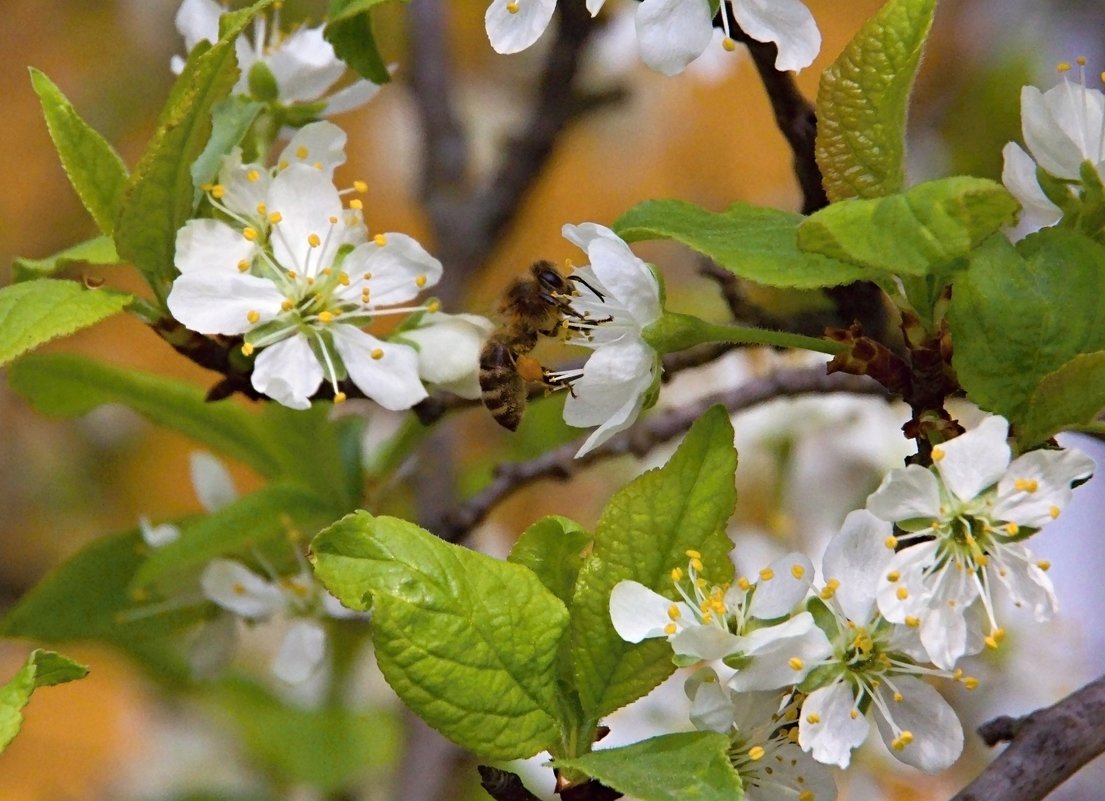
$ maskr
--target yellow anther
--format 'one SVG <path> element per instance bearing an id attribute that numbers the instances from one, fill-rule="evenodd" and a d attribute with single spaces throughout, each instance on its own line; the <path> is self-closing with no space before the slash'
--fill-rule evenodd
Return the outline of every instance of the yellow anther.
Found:
<path id="1" fill-rule="evenodd" d="M 804 565 L 796 564 L 792 565 L 790 572 L 794 578 L 799 580 L 803 578 L 805 571 Z"/>
<path id="2" fill-rule="evenodd" d="M 440 301 L 436 300 L 431 300 L 427 305 L 427 311 L 431 313 L 438 313 L 441 309 L 441 305 Z"/>
<path id="3" fill-rule="evenodd" d="M 703 563 L 698 559 L 690 559 L 689 565 L 694 571 L 701 572 L 704 568 Z"/>
<path id="4" fill-rule="evenodd" d="M 743 577 L 738 578 L 737 584 L 738 588 L 743 591 L 747 591 L 751 586 L 751 582 L 747 578 L 742 576 Z"/>
<path id="5" fill-rule="evenodd" d="M 294 301 L 286 297 L 281 304 L 281 309 L 286 312 L 291 311 L 294 307 Z"/>
<path id="6" fill-rule="evenodd" d="M 893 696 L 893 700 L 898 703 L 902 702 L 904 700 L 904 696 L 899 692 L 895 692 Z"/>
<path id="7" fill-rule="evenodd" d="M 887 581 L 892 583 L 897 582 L 900 578 L 900 572 L 895 570 L 896 571 L 890 571 L 886 576 Z"/>
<path id="8" fill-rule="evenodd" d="M 321 242 L 319 235 L 315 233 L 308 234 L 307 240 L 310 247 L 315 248 L 320 246 Z"/>
<path id="9" fill-rule="evenodd" d="M 250 182 L 257 182 L 260 177 L 260 172 L 256 169 L 250 169 L 246 174 L 247 180 Z"/>
<path id="10" fill-rule="evenodd" d="M 1050 570 L 1051 564 L 1048 560 L 1038 560 L 1037 563 L 1037 567 L 1044 571 Z"/>
<path id="11" fill-rule="evenodd" d="M 899 586 L 896 591 L 895 594 L 898 599 L 903 601 L 907 599 L 909 595 L 908 589 L 904 586 Z"/>
<path id="12" fill-rule="evenodd" d="M 373 242 L 378 246 L 383 246 L 387 244 L 387 237 L 383 234 L 376 234 L 373 238 Z"/>
<path id="13" fill-rule="evenodd" d="M 216 184 L 211 187 L 210 192 L 211 196 L 216 199 L 220 199 L 224 196 L 226 191 L 224 185 Z"/>
<path id="14" fill-rule="evenodd" d="M 840 581 L 834 578 L 828 580 L 825 586 L 821 591 L 819 595 L 824 600 L 828 600 L 832 598 L 840 585 Z"/>
<path id="15" fill-rule="evenodd" d="M 338 217 L 332 215 L 328 217 L 328 222 L 329 220 L 330 224 L 335 225 L 338 223 Z"/>
<path id="16" fill-rule="evenodd" d="M 1004 629 L 999 627 L 993 630 L 991 634 L 995 641 L 1000 643 L 1005 637 L 1006 633 Z"/>
<path id="17" fill-rule="evenodd" d="M 316 169 L 320 171 L 324 169 L 324 166 L 322 162 L 318 161 L 315 161 L 311 166 Z"/>
<path id="18" fill-rule="evenodd" d="M 667 613 L 670 619 L 673 621 L 680 619 L 681 615 L 681 612 L 678 606 L 673 604 L 668 607 Z"/>
<path id="19" fill-rule="evenodd" d="M 248 342 L 244 342 L 242 346 L 241 350 L 244 355 L 248 357 L 252 355 L 254 351 L 254 345 Z"/>
<path id="20" fill-rule="evenodd" d="M 363 210 L 363 202 L 359 199 L 353 199 L 349 201 L 349 208 L 357 210 Z"/>
<path id="21" fill-rule="evenodd" d="M 333 271 L 331 267 L 326 267 L 321 270 L 320 273 L 325 276 L 329 276 L 332 275 Z"/>
<path id="22" fill-rule="evenodd" d="M 702 555 L 699 551 L 691 549 L 685 550 L 685 555 L 690 559 L 701 559 Z"/>
<path id="23" fill-rule="evenodd" d="M 806 718 L 807 723 L 814 725 L 818 724 L 821 720 L 820 716 L 816 713 L 809 713 Z"/>
<path id="24" fill-rule="evenodd" d="M 728 52 L 734 52 L 736 48 L 736 42 L 731 37 L 725 36 L 722 41 L 722 48 Z"/>
<path id="25" fill-rule="evenodd" d="M 854 708 L 849 712 L 850 719 L 854 720 L 858 719 L 859 715 L 859 711 Z"/>
<path id="26" fill-rule="evenodd" d="M 507 11 L 511 14 L 516 14 L 520 9 L 519 3 L 514 0 L 511 0 L 511 2 L 508 2 L 506 6 Z"/>
<path id="27" fill-rule="evenodd" d="M 748 758 L 753 761 L 759 761 L 766 754 L 765 749 L 761 746 L 757 745 L 749 749 L 748 754 Z"/>
<path id="28" fill-rule="evenodd" d="M 1032 493 L 1037 491 L 1038 487 L 1038 482 L 1033 479 L 1016 479 L 1014 482 L 1014 486 L 1015 490 L 1019 491 Z"/>
<path id="29" fill-rule="evenodd" d="M 244 259 L 238 262 L 237 267 L 238 271 L 243 273 L 248 271 L 250 267 L 249 261 Z"/>
<path id="30" fill-rule="evenodd" d="M 1048 510 L 1049 516 L 1053 519 L 1057 519 L 1060 515 L 1060 507 L 1052 505 Z"/>
<path id="31" fill-rule="evenodd" d="M 911 615 L 907 615 L 905 619 L 905 624 L 911 628 L 915 628 L 919 627 L 921 621 L 918 617 Z"/>
<path id="32" fill-rule="evenodd" d="M 795 656 L 788 659 L 788 664 L 792 670 L 796 671 L 801 671 L 804 667 L 804 661 L 799 657 Z"/>
<path id="33" fill-rule="evenodd" d="M 288 169 L 289 163 L 285 160 L 280 160 L 278 163 L 278 169 L 282 171 Z"/>
<path id="34" fill-rule="evenodd" d="M 1019 530 L 1019 526 L 1013 522 L 1008 522 L 1004 527 L 1005 531 L 1010 535 L 1016 535 Z"/>
<path id="35" fill-rule="evenodd" d="M 268 215 L 268 220 L 271 225 L 275 225 L 281 222 L 283 218 L 281 212 L 275 211 Z"/>
<path id="36" fill-rule="evenodd" d="M 235 582 L 232 586 L 232 592 L 238 595 L 242 595 L 246 594 L 246 589 L 244 585 L 239 582 Z"/>
<path id="37" fill-rule="evenodd" d="M 255 206 L 256 210 L 259 215 L 264 216 L 267 212 L 267 206 L 265 202 L 260 202 Z"/>
<path id="38" fill-rule="evenodd" d="M 344 403 L 347 399 L 346 393 L 340 391 L 335 393 L 334 399 L 334 403 L 339 404 Z"/>
<path id="39" fill-rule="evenodd" d="M 999 644 L 998 639 L 991 634 L 985 638 L 984 637 L 984 642 L 987 647 L 991 649 L 997 649 Z"/>
<path id="40" fill-rule="evenodd" d="M 1084 56 L 1080 56 L 1076 58 L 1076 63 L 1080 66 L 1084 66 L 1087 62 L 1086 58 Z"/>
<path id="41" fill-rule="evenodd" d="M 329 311 L 321 311 L 318 316 L 319 321 L 324 324 L 328 324 L 332 322 L 334 318 L 334 314 Z"/>
<path id="42" fill-rule="evenodd" d="M 894 750 L 901 751 L 913 741 L 913 734 L 907 730 L 903 730 L 899 736 L 892 741 L 891 745 Z"/>
<path id="43" fill-rule="evenodd" d="M 418 275 L 415 280 L 416 286 L 420 289 L 425 287 L 428 281 L 427 276 L 423 275 Z"/>
<path id="44" fill-rule="evenodd" d="M 254 228 L 250 227 L 246 227 L 242 232 L 243 237 L 247 240 L 252 242 L 256 240 L 258 236 L 258 232 Z"/>
<path id="45" fill-rule="evenodd" d="M 946 455 L 944 450 L 938 447 L 934 447 L 932 451 L 932 458 L 934 462 L 938 462 L 942 460 Z"/>
<path id="46" fill-rule="evenodd" d="M 664 633 L 669 636 L 674 635 L 678 630 L 678 628 L 674 622 L 665 625 L 664 629 Z"/>
<path id="47" fill-rule="evenodd" d="M 249 310 L 246 316 L 248 321 L 252 324 L 254 324 L 258 322 L 260 318 L 260 313 L 256 310 Z"/>
<path id="48" fill-rule="evenodd" d="M 815 801 L 815 795 L 813 791 L 807 790 L 803 790 L 798 797 L 798 801 Z M 794 734 L 797 734 L 797 730 L 795 730 Z"/>
<path id="49" fill-rule="evenodd" d="M 671 577 L 673 582 L 677 582 L 681 581 L 684 576 L 684 573 L 682 569 L 678 567 L 674 567 L 671 572 Z"/>
<path id="50" fill-rule="evenodd" d="M 298 159 L 304 160 L 308 157 L 309 151 L 307 147 L 302 145 L 296 149 L 295 154 Z"/>
<path id="51" fill-rule="evenodd" d="M 354 190 L 359 193 L 365 193 L 367 190 L 367 183 L 362 180 L 353 180 L 353 186 Z"/>
<path id="52" fill-rule="evenodd" d="M 889 549 L 896 549 L 898 542 L 897 538 L 892 535 L 889 536 L 884 539 L 884 545 Z"/>
<path id="53" fill-rule="evenodd" d="M 770 568 L 764 568 L 759 571 L 759 576 L 760 580 L 766 582 L 772 580 L 774 577 L 774 571 Z"/>
<path id="54" fill-rule="evenodd" d="M 350 279 L 348 274 L 343 271 L 339 272 L 338 279 L 339 284 L 343 286 L 350 286 Z"/>
<path id="55" fill-rule="evenodd" d="M 980 567 L 984 567 L 988 566 L 990 560 L 988 554 L 979 554 L 975 559 L 976 564 Z"/>
<path id="56" fill-rule="evenodd" d="M 384 353 L 383 349 L 379 348 L 374 348 L 370 354 L 371 358 L 375 360 L 379 360 L 384 357 Z"/>
<path id="57" fill-rule="evenodd" d="M 966 689 L 971 690 L 976 689 L 980 683 L 976 677 L 968 676 L 961 680 Z"/>
<path id="58" fill-rule="evenodd" d="M 365 272 L 362 277 L 364 281 L 369 281 L 373 278 L 373 274 L 370 272 Z"/>
<path id="59" fill-rule="evenodd" d="M 1057 72 L 1061 74 L 1068 72 L 1072 69 L 1072 65 L 1067 62 L 1060 62 L 1056 68 Z"/>
<path id="60" fill-rule="evenodd" d="M 713 622 L 714 616 L 712 612 L 707 610 L 702 612 L 702 624 L 709 624 Z"/>

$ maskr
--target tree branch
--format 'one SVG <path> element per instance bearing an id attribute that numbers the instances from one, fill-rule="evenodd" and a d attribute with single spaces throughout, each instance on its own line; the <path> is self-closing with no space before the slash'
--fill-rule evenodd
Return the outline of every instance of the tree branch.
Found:
<path id="1" fill-rule="evenodd" d="M 989 746 L 1008 739 L 1011 744 L 977 778 L 955 796 L 951 801 L 1039 801 L 1088 762 L 1105 751 L 1105 727 L 1100 723 L 1105 717 L 1105 675 L 1050 707 L 1038 710 L 1021 719 L 1000 718 L 979 728 L 980 734 Z"/>
<path id="2" fill-rule="evenodd" d="M 643 456 L 659 444 L 672 439 L 686 431 L 711 406 L 721 403 L 731 414 L 778 397 L 843 392 L 887 397 L 885 388 L 866 377 L 841 374 L 826 375 L 822 366 L 812 368 L 786 369 L 727 391 L 712 394 L 685 406 L 656 414 L 613 438 L 580 459 L 573 458 L 585 438 L 579 438 L 528 461 L 500 465 L 492 481 L 485 489 L 453 511 L 438 534 L 447 541 L 456 542 L 465 538 L 471 530 L 483 520 L 496 505 L 521 488 L 542 478 L 566 480 L 583 468 L 615 456 L 629 454 Z"/>

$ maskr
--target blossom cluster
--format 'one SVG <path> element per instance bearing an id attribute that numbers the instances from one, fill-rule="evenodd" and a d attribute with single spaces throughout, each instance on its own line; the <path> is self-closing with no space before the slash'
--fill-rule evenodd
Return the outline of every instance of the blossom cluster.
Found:
<path id="1" fill-rule="evenodd" d="M 668 638 L 676 665 L 699 667 L 687 682 L 691 721 L 699 728 L 728 733 L 743 752 L 736 764 L 752 799 L 782 797 L 784 790 L 807 800 L 836 797 L 821 765 L 848 766 L 852 750 L 867 739 L 870 715 L 897 759 L 929 772 L 948 767 L 962 751 L 963 733 L 953 709 L 927 680 L 944 678 L 973 689 L 978 683 L 956 666 L 963 656 L 998 647 L 1004 635 L 994 594 L 1000 586 L 1016 606 L 1028 606 L 1040 621 L 1052 615 L 1057 604 L 1045 561 L 1036 558 L 1023 541 L 1059 515 L 1072 498 L 1072 486 L 1090 478 L 1094 462 L 1075 449 L 1040 449 L 1012 458 L 1006 419 L 990 415 L 975 428 L 933 449 L 933 467 L 914 465 L 891 471 L 863 508 L 850 513 L 823 553 L 818 585 L 809 558 L 794 552 L 765 567 L 754 579 L 741 578 L 727 586 L 712 586 L 702 578 L 701 554 L 689 550 L 687 565 L 672 568 L 673 592 L 664 595 L 631 580 L 614 586 L 609 609 L 615 631 L 630 643 L 658 636 Z M 763 758 L 784 747 L 795 755 L 781 762 Z"/>

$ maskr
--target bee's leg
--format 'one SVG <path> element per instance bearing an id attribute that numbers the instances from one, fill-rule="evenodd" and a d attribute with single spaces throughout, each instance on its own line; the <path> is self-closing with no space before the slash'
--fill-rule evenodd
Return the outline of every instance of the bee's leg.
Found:
<path id="1" fill-rule="evenodd" d="M 584 279 L 577 275 L 573 274 L 568 276 L 567 275 L 567 280 L 579 283 L 586 287 L 597 297 L 600 302 L 605 302 L 605 296 Z"/>

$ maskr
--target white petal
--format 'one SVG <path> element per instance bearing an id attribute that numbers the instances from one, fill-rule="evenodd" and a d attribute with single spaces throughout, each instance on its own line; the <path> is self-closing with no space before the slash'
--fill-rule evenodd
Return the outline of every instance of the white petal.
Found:
<path id="1" fill-rule="evenodd" d="M 1093 460 L 1076 449 L 1060 450 L 1041 450 L 1025 453 L 1013 461 L 998 485 L 998 490 L 992 514 L 996 520 L 1014 522 L 1020 526 L 1037 528 L 1048 523 L 1069 503 L 1072 496 L 1071 483 L 1085 479 L 1092 475 L 1095 466 Z M 1033 481 L 1037 487 L 1031 492 L 1017 487 Z"/>
<path id="2" fill-rule="evenodd" d="M 347 141 L 347 134 L 336 125 L 325 121 L 319 121 L 302 127 L 295 134 L 280 155 L 280 163 L 299 164 L 318 169 L 319 164 L 328 176 L 332 176 L 334 169 L 344 163 L 346 158 L 344 149 Z"/>
<path id="3" fill-rule="evenodd" d="M 886 546 L 886 540 L 893 532 L 893 525 L 860 508 L 848 514 L 839 533 L 830 540 L 822 559 L 823 576 L 826 582 L 835 579 L 840 583 L 833 593 L 846 617 L 861 625 L 868 621 L 875 602 L 878 583 L 894 556 L 894 550 Z"/>
<path id="4" fill-rule="evenodd" d="M 605 0 L 586 0 L 586 8 L 593 18 L 599 13 L 604 4 Z"/>
<path id="5" fill-rule="evenodd" d="M 306 409 L 310 407 L 310 398 L 317 390 L 323 378 L 322 368 L 305 337 L 298 334 L 263 349 L 255 361 L 251 381 L 255 389 L 282 404 L 294 409 Z"/>
<path id="6" fill-rule="evenodd" d="M 282 219 L 272 229 L 270 237 L 274 256 L 278 265 L 306 276 L 316 276 L 322 269 L 333 266 L 337 252 L 345 237 L 345 219 L 340 198 L 325 168 L 317 169 L 300 164 L 293 164 L 278 174 L 269 192 L 268 212 L 281 214 Z M 309 244 L 314 236 L 319 238 L 319 247 Z"/>
<path id="7" fill-rule="evenodd" d="M 777 618 L 790 613 L 806 596 L 814 577 L 813 565 L 807 557 L 799 553 L 791 553 L 775 561 L 764 571 L 756 585 L 748 611 L 750 617 L 765 620 Z M 771 575 L 770 579 L 763 578 L 764 574 Z"/>
<path id="8" fill-rule="evenodd" d="M 191 51 L 200 41 L 206 40 L 214 44 L 218 39 L 218 21 L 224 10 L 215 0 L 184 0 L 181 5 L 175 17 L 175 26 L 178 32 L 184 37 L 186 50 Z"/>
<path id="9" fill-rule="evenodd" d="M 365 395 L 386 409 L 396 411 L 410 408 L 428 395 L 420 380 L 418 370 L 419 365 L 417 353 L 409 346 L 386 342 L 348 325 L 337 325 L 332 328 L 333 341 L 352 380 Z M 374 353 L 381 357 L 374 359 Z"/>
<path id="10" fill-rule="evenodd" d="M 934 567 L 939 544 L 936 540 L 929 540 L 908 547 L 896 553 L 889 549 L 892 559 L 869 579 L 875 581 L 877 602 L 880 613 L 888 620 L 894 623 L 903 624 L 909 615 L 923 619 L 930 605 L 929 589 L 924 583 L 925 572 Z M 897 581 L 891 581 L 888 577 L 894 575 L 898 576 Z M 905 588 L 905 592 L 899 593 L 901 587 Z"/>
<path id="11" fill-rule="evenodd" d="M 345 64 L 336 58 L 332 45 L 324 39 L 322 27 L 310 28 L 301 28 L 289 35 L 264 60 L 276 79 L 280 100 L 285 103 L 316 100 L 345 73 Z"/>
<path id="12" fill-rule="evenodd" d="M 243 237 L 241 232 L 221 221 L 210 219 L 189 220 L 177 233 L 175 244 L 175 265 L 182 274 L 206 271 L 236 272 L 241 261 L 249 262 L 257 251 L 257 246 Z"/>
<path id="13" fill-rule="evenodd" d="M 562 226 L 561 235 L 584 251 L 588 250 L 590 243 L 599 238 L 605 238 L 613 240 L 622 241 L 610 228 L 596 223 L 585 222 L 580 224 L 566 224 Z"/>
<path id="14" fill-rule="evenodd" d="M 754 789 L 750 788 L 746 796 L 749 801 L 792 801 L 803 798 L 803 793 L 810 793 L 804 797 L 820 801 L 836 801 L 837 789 L 831 771 L 805 753 L 796 744 L 784 743 L 772 754 L 777 766 L 771 773 L 761 772 L 758 778 L 759 785 Z"/>
<path id="15" fill-rule="evenodd" d="M 733 728 L 733 705 L 729 693 L 718 680 L 716 675 L 712 670 L 704 669 L 687 681 L 685 689 L 691 702 L 689 718 L 696 729 L 702 731 L 715 731 L 726 734 Z"/>
<path id="16" fill-rule="evenodd" d="M 621 638 L 632 643 L 637 643 L 647 638 L 667 636 L 664 627 L 672 621 L 667 612 L 673 607 L 678 608 L 680 619 L 693 622 L 693 614 L 685 603 L 672 601 L 638 582 L 624 580 L 617 583 L 611 592 L 610 603 L 610 616 L 613 627 Z"/>
<path id="17" fill-rule="evenodd" d="M 800 70 L 810 65 L 820 50 L 821 36 L 814 19 L 807 7 L 799 0 L 731 0 L 734 16 L 743 31 L 756 41 L 776 43 L 778 50 L 775 66 L 778 71 L 793 71 Z"/>
<path id="18" fill-rule="evenodd" d="M 839 681 L 811 693 L 803 703 L 799 720 L 799 745 L 819 762 L 825 764 L 834 764 L 842 768 L 848 768 L 852 749 L 863 743 L 867 736 L 869 725 L 864 715 L 856 708 L 852 691 L 845 681 Z"/>
<path id="19" fill-rule="evenodd" d="M 729 682 L 729 687 L 735 691 L 770 690 L 800 683 L 810 671 L 817 667 L 832 654 L 832 647 L 825 634 L 815 624 L 810 612 L 803 612 L 779 625 L 755 630 L 741 639 L 742 650 L 750 659 L 749 664 L 737 671 Z"/>
<path id="20" fill-rule="evenodd" d="M 404 234 L 391 232 L 383 234 L 384 245 L 371 241 L 360 245 L 347 255 L 341 268 L 355 280 L 347 290 L 349 297 L 359 297 L 363 288 L 367 287 L 370 292 L 369 306 L 373 308 L 404 303 L 413 299 L 424 289 L 435 285 L 441 278 L 443 271 L 442 263 L 432 256 L 413 238 Z M 363 279 L 365 273 L 371 274 L 371 278 Z"/>
<path id="21" fill-rule="evenodd" d="M 298 684 L 309 678 L 318 668 L 326 654 L 326 636 L 324 627 L 317 621 L 304 619 L 292 622 L 282 641 L 278 652 L 272 664 L 272 671 L 276 677 L 290 684 Z"/>
<path id="22" fill-rule="evenodd" d="M 508 9 L 509 0 L 494 0 L 489 6 L 485 15 L 485 26 L 492 48 L 502 54 L 516 53 L 529 47 L 540 37 L 548 26 L 556 7 L 556 0 L 515 0 L 518 9 L 512 14 Z"/>
<path id="23" fill-rule="evenodd" d="M 1039 565 L 1031 551 L 1021 543 L 1012 543 L 996 551 L 992 556 L 994 563 L 994 570 L 990 572 L 996 575 L 1009 592 L 1017 606 L 1027 606 L 1032 609 L 1036 620 L 1042 622 L 1049 620 L 1057 610 L 1058 604 L 1053 585 L 1047 574 Z"/>
<path id="24" fill-rule="evenodd" d="M 667 75 L 674 75 L 680 72 L 703 52 L 712 39 L 712 11 L 708 0 L 644 0 L 637 9 L 636 20 L 637 32 L 642 58 L 649 67 Z"/>
<path id="25" fill-rule="evenodd" d="M 931 521 L 940 518 L 940 483 L 930 470 L 919 465 L 910 465 L 906 468 L 893 470 L 885 476 L 878 489 L 868 498 L 866 506 L 871 513 L 884 521 L 893 522 L 922 519 Z"/>
<path id="26" fill-rule="evenodd" d="M 243 273 L 209 270 L 183 274 L 175 280 L 167 300 L 167 305 L 173 316 L 191 330 L 204 334 L 241 334 L 279 315 L 284 297 L 271 281 Z M 255 312 L 258 319 L 250 320 Z"/>
<path id="27" fill-rule="evenodd" d="M 627 311 L 640 330 L 660 317 L 661 311 L 658 281 L 644 261 L 637 257 L 621 239 L 597 238 L 588 245 L 588 253 L 592 269 L 603 285 Z"/>
<path id="28" fill-rule="evenodd" d="M 1080 86 L 1064 82 L 1043 93 L 1033 86 L 1023 86 L 1021 96 L 1022 131 L 1028 150 L 1043 169 L 1057 177 L 1078 180 L 1081 163 L 1088 159 L 1096 163 L 1100 158 L 1100 140 L 1102 105 L 1102 94 L 1096 90 L 1085 90 Z"/>
<path id="29" fill-rule="evenodd" d="M 962 727 L 954 711 L 939 693 L 926 683 L 910 676 L 895 676 L 880 688 L 879 692 L 897 727 L 912 734 L 912 741 L 899 750 L 890 745 L 896 737 L 894 731 L 880 715 L 876 716 L 879 729 L 892 754 L 901 761 L 930 773 L 938 772 L 950 766 L 961 754 L 963 743 Z M 890 683 L 901 693 L 902 701 L 894 701 Z"/>
<path id="30" fill-rule="evenodd" d="M 193 488 L 200 503 L 208 512 L 214 512 L 234 502 L 238 496 L 233 480 L 227 468 L 218 458 L 207 452 L 199 451 L 190 454 L 190 471 Z"/>
<path id="31" fill-rule="evenodd" d="M 205 597 L 225 609 L 239 616 L 250 619 L 264 619 L 283 610 L 286 604 L 285 598 L 277 586 L 253 572 L 237 561 L 219 558 L 211 561 L 204 569 L 200 581 Z"/>
<path id="32" fill-rule="evenodd" d="M 480 396 L 479 374 L 479 354 L 483 343 L 494 328 L 493 324 L 485 318 L 472 314 L 450 315 L 438 312 L 424 315 L 418 328 L 404 331 L 401 337 L 404 342 L 412 342 L 418 347 L 419 375 L 423 381 L 434 384 L 462 397 L 475 398 Z"/>
<path id="33" fill-rule="evenodd" d="M 1008 421 L 1003 417 L 995 415 L 986 418 L 976 427 L 959 436 L 940 445 L 944 455 L 938 460 L 934 452 L 934 461 L 946 487 L 960 500 L 968 501 L 976 497 L 985 489 L 997 483 L 1009 466 L 1011 454 L 1007 441 Z"/>
<path id="34" fill-rule="evenodd" d="M 565 401 L 564 420 L 570 425 L 578 427 L 598 426 L 575 455 L 577 459 L 633 423 L 643 407 L 646 393 L 652 384 L 657 358 L 653 350 L 639 340 L 628 340 L 605 346 L 594 353 L 584 366 L 583 376 L 573 384 L 573 394 Z"/>
<path id="35" fill-rule="evenodd" d="M 381 86 L 364 79 L 360 79 L 329 95 L 324 113 L 328 116 L 343 113 L 359 107 L 367 103 L 379 93 Z"/>
<path id="36" fill-rule="evenodd" d="M 1039 184 L 1036 171 L 1036 164 L 1026 152 L 1016 143 L 1010 142 L 1002 150 L 1003 160 L 1002 182 L 1023 206 L 1019 222 L 1021 227 L 1030 231 L 1055 224 L 1062 218 L 1062 211 L 1045 194 Z"/>
<path id="37" fill-rule="evenodd" d="M 238 620 L 233 614 L 222 613 L 202 625 L 189 648 L 188 660 L 192 675 L 196 679 L 201 681 L 214 679 L 229 665 L 237 649 L 238 643 Z"/>
<path id="38" fill-rule="evenodd" d="M 139 528 L 144 541 L 149 547 L 156 549 L 175 541 L 180 538 L 180 529 L 176 526 L 168 523 L 153 525 L 143 514 L 138 519 Z"/>
<path id="39" fill-rule="evenodd" d="M 714 625 L 685 625 L 670 639 L 673 652 L 678 655 L 706 661 L 721 659 L 740 650 L 741 638 Z"/>

